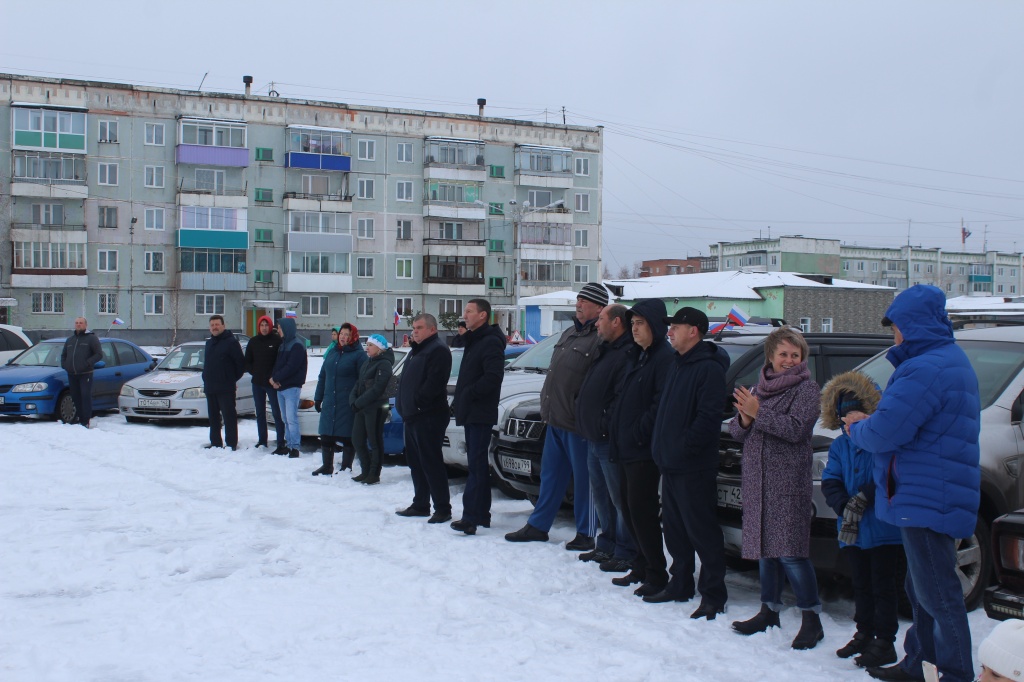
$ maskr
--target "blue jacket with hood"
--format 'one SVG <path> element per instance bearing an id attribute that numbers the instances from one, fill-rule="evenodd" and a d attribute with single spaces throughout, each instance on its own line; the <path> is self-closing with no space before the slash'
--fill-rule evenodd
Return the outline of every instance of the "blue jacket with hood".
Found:
<path id="1" fill-rule="evenodd" d="M 306 380 L 307 364 L 307 356 L 303 342 L 297 337 L 295 320 L 288 318 L 282 318 L 277 322 L 283 333 L 283 337 L 271 375 L 274 380 L 281 384 L 281 389 L 300 388 Z"/>
<path id="2" fill-rule="evenodd" d="M 887 357 L 895 369 L 874 415 L 850 427 L 850 437 L 854 445 L 874 453 L 875 509 L 878 518 L 896 526 L 926 528 L 958 538 L 968 537 L 975 531 L 980 495 L 980 401 L 977 377 L 964 352 L 955 344 L 951 325 L 945 310 L 945 296 L 941 290 L 931 285 L 914 285 L 898 295 L 885 314 L 903 336 L 903 342 L 889 349 Z"/>

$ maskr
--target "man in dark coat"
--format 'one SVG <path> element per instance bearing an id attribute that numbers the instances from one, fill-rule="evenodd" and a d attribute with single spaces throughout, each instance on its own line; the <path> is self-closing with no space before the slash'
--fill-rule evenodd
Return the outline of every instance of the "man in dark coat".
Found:
<path id="1" fill-rule="evenodd" d="M 652 454 L 662 474 L 663 520 L 666 544 L 673 559 L 671 580 L 660 593 L 643 597 L 645 602 L 689 601 L 694 595 L 694 551 L 701 559 L 701 569 L 697 586 L 701 594 L 701 604 L 691 617 L 713 619 L 724 610 L 726 600 L 724 538 L 717 519 L 717 476 L 723 405 L 727 394 L 725 374 L 729 364 L 729 356 L 713 343 L 702 340 L 709 327 L 707 315 L 696 309 L 685 306 L 663 322 L 670 325 L 669 337 L 676 354 L 666 379 L 652 438 Z"/>
<path id="2" fill-rule="evenodd" d="M 630 570 L 636 555 L 636 548 L 622 512 L 622 475 L 618 464 L 611 461 L 609 446 L 611 407 L 622 385 L 622 381 L 638 350 L 626 322 L 627 308 L 619 303 L 604 307 L 599 315 L 596 325 L 601 342 L 596 349 L 595 357 L 582 383 L 576 404 L 576 420 L 579 432 L 588 442 L 588 470 L 594 503 L 602 533 L 597 536 L 595 549 L 580 555 L 579 560 L 596 562 L 605 572 L 625 572 Z"/>
<path id="3" fill-rule="evenodd" d="M 221 315 L 214 315 L 209 318 L 209 327 L 211 335 L 206 341 L 202 376 L 207 404 L 210 431 L 210 443 L 207 448 L 227 446 L 233 450 L 237 449 L 238 440 L 237 425 L 236 400 L 237 381 L 245 374 L 245 362 L 240 344 L 231 331 L 225 328 L 224 320 Z M 222 420 L 224 427 L 224 439 L 220 438 Z"/>
<path id="4" fill-rule="evenodd" d="M 453 407 L 456 425 L 464 426 L 469 470 L 463 497 L 463 517 L 450 525 L 453 529 L 469 535 L 475 534 L 478 524 L 489 528 L 491 502 L 488 454 L 491 432 L 498 419 L 498 404 L 504 372 L 504 352 L 507 337 L 497 325 L 488 325 L 492 308 L 486 299 L 471 299 L 465 306 L 463 315 L 467 331 L 462 335 L 464 351 L 454 396 Z"/>
<path id="5" fill-rule="evenodd" d="M 452 338 L 450 346 L 452 348 L 464 348 L 466 345 L 466 340 L 464 336 L 468 330 L 466 320 L 459 320 L 457 327 L 457 335 Z"/>
<path id="6" fill-rule="evenodd" d="M 442 448 L 445 431 L 450 419 L 447 397 L 447 385 L 452 366 L 451 351 L 438 337 L 436 319 L 433 315 L 422 313 L 413 318 L 411 350 L 403 366 L 396 402 L 397 409 L 404 422 L 405 451 L 414 487 L 414 497 L 411 505 L 395 514 L 405 517 L 430 517 L 428 523 L 443 523 L 451 520 L 451 508 L 447 474 L 443 460 Z M 434 514 L 430 515 L 431 498 L 434 504 Z"/>
<path id="7" fill-rule="evenodd" d="M 87 329 L 87 319 L 80 317 L 74 321 L 74 333 L 66 341 L 61 354 L 61 365 L 68 375 L 70 392 L 78 423 L 89 429 L 92 412 L 92 388 L 94 365 L 102 359 L 101 343 L 93 332 Z"/>
<path id="8" fill-rule="evenodd" d="M 676 354 L 666 338 L 667 326 L 664 321 L 667 314 L 664 302 L 659 299 L 645 299 L 637 302 L 627 313 L 634 341 L 641 350 L 628 369 L 622 388 L 613 406 L 609 432 L 610 459 L 623 467 L 623 511 L 638 549 L 633 569 L 628 575 L 613 579 L 614 584 L 625 587 L 637 582 L 643 582 L 634 593 L 641 597 L 660 593 L 668 583 L 667 564 L 664 554 L 660 515 L 660 474 L 651 452 L 651 442 L 665 378 Z"/>
<path id="9" fill-rule="evenodd" d="M 298 421 L 298 406 L 302 387 L 306 379 L 308 360 L 304 343 L 297 336 L 295 319 L 285 317 L 280 319 L 277 326 L 277 335 L 282 339 L 269 381 L 270 385 L 277 391 L 279 408 L 284 426 L 284 442 L 279 441 L 278 448 L 274 451 L 274 455 L 287 455 L 291 458 L 298 458 L 300 454 L 298 449 L 301 438 L 301 434 Z M 330 469 L 327 473 L 333 473 L 333 460 Z"/>
<path id="10" fill-rule="evenodd" d="M 277 448 L 285 446 L 285 427 L 279 407 L 277 390 L 271 386 L 270 379 L 282 340 L 281 336 L 276 333 L 272 319 L 265 315 L 260 317 L 257 323 L 257 335 L 249 340 L 244 354 L 245 370 L 250 374 L 258 434 L 257 448 L 268 446 L 268 428 L 266 416 L 266 404 L 269 399 L 276 430 Z"/>

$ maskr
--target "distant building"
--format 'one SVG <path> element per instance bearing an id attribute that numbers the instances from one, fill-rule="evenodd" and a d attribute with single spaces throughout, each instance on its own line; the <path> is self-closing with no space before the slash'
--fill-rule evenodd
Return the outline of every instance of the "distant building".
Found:
<path id="1" fill-rule="evenodd" d="M 701 258 L 674 259 L 646 260 L 641 262 L 639 277 L 645 277 L 685 274 L 693 274 L 701 272 Z"/>

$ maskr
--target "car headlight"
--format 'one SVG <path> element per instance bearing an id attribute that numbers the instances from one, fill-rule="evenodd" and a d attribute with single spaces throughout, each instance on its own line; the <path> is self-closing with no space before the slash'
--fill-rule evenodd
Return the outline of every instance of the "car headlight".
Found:
<path id="1" fill-rule="evenodd" d="M 124 384 L 120 391 L 120 396 L 129 397 L 135 397 L 135 391 L 130 385 Z"/>
<path id="2" fill-rule="evenodd" d="M 203 387 L 197 387 L 195 388 L 190 388 L 183 391 L 182 398 L 185 399 L 194 399 L 205 398 L 205 393 Z"/>
<path id="3" fill-rule="evenodd" d="M 47 383 L 43 382 L 34 382 L 30 383 L 26 383 L 15 385 L 11 390 L 15 393 L 20 393 L 41 392 L 47 390 Z"/>

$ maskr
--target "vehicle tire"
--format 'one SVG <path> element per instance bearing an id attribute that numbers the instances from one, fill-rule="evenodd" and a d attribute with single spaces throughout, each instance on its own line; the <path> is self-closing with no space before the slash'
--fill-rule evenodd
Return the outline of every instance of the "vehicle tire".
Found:
<path id="1" fill-rule="evenodd" d="M 964 591 L 965 604 L 968 611 L 972 611 L 980 604 L 984 591 L 991 581 L 993 562 L 989 527 L 985 519 L 979 515 L 974 534 L 969 538 L 958 540 L 956 544 L 957 564 L 957 573 Z"/>
<path id="2" fill-rule="evenodd" d="M 498 489 L 502 494 L 510 499 L 517 500 L 522 500 L 527 498 L 526 494 L 519 490 L 511 486 L 508 482 L 503 479 L 492 470 L 491 471 L 490 477 L 492 485 Z"/>
<path id="3" fill-rule="evenodd" d="M 68 391 L 64 391 L 59 396 L 57 400 L 55 412 L 55 417 L 64 423 L 71 423 L 75 420 L 77 416 L 74 404 Z"/>

